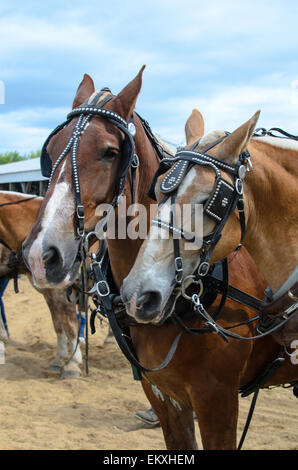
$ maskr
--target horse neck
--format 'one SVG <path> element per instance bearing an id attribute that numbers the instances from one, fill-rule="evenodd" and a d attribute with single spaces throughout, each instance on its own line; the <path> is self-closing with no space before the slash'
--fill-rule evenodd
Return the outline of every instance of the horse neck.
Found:
<path id="1" fill-rule="evenodd" d="M 275 148 L 267 144 L 252 141 L 250 149 L 254 168 L 252 172 L 247 174 L 245 181 L 246 202 L 248 209 L 247 232 L 244 244 L 274 293 L 280 288 L 294 270 L 298 263 L 297 240 L 298 231 L 297 208 L 297 177 L 294 170 L 293 163 L 297 157 L 297 152 L 280 148 Z"/>
<path id="2" fill-rule="evenodd" d="M 34 198 L 32 201 L 13 205 L 4 206 L 0 207 L 0 237 L 9 247 L 15 251 L 18 251 L 21 247 L 21 245 L 31 229 L 37 217 L 42 200 L 42 198 Z M 26 198 L 26 195 L 21 193 L 6 193 L 0 192 L 0 204 L 10 202 L 17 202 L 18 200 Z"/>
<path id="3" fill-rule="evenodd" d="M 155 204 L 147 195 L 147 191 L 154 174 L 158 167 L 159 161 L 157 154 L 148 138 L 138 117 L 134 114 L 134 120 L 136 128 L 135 142 L 136 150 L 140 163 L 137 174 L 135 202 L 145 207 L 147 216 L 147 232 L 149 228 L 150 218 L 150 205 Z M 126 237 L 123 239 L 107 239 L 109 253 L 113 275 L 117 285 L 120 286 L 132 267 L 143 240 L 139 238 L 133 240 Z M 131 202 L 130 193 L 130 182 L 128 181 L 126 185 L 126 206 L 128 207 Z M 117 227 L 119 210 L 116 211 L 115 223 Z M 125 221 L 126 227 L 131 220 L 126 217 Z"/>

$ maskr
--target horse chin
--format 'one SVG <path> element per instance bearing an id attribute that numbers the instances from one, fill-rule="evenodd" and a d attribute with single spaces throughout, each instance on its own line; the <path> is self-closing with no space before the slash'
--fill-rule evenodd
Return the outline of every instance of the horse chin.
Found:
<path id="1" fill-rule="evenodd" d="M 172 314 L 175 308 L 176 302 L 179 296 L 180 295 L 173 291 L 168 298 L 163 309 L 162 310 L 158 315 L 152 322 L 155 325 L 162 325 Z"/>
<path id="2" fill-rule="evenodd" d="M 70 268 L 65 269 L 65 272 L 61 271 L 64 275 L 64 276 L 61 280 L 61 275 L 59 280 L 59 278 L 57 278 L 57 282 L 56 283 L 52 276 L 51 277 L 50 279 L 47 279 L 47 285 L 43 287 L 52 288 L 65 289 L 70 286 L 77 280 L 80 266 L 81 262 L 77 257 Z"/>

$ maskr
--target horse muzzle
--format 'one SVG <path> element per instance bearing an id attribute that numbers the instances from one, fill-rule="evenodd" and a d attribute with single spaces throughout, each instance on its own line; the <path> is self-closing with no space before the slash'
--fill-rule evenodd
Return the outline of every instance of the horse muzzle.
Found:
<path id="1" fill-rule="evenodd" d="M 80 260 L 78 256 L 79 245 L 79 241 L 75 240 L 70 243 L 62 242 L 58 244 L 51 241 L 43 240 L 42 244 L 36 241 L 31 244 L 25 241 L 23 245 L 23 257 L 26 265 L 33 275 L 34 284 L 40 288 L 65 288 L 74 282 L 80 265 Z"/>

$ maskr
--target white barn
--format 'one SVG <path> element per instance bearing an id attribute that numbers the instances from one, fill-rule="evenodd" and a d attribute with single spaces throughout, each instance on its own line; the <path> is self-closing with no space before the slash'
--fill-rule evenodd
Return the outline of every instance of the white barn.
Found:
<path id="1" fill-rule="evenodd" d="M 0 190 L 5 190 L 18 191 L 23 193 L 34 194 L 44 196 L 47 186 L 48 179 L 42 176 L 40 168 L 40 158 L 33 158 L 31 159 L 0 165 Z"/>

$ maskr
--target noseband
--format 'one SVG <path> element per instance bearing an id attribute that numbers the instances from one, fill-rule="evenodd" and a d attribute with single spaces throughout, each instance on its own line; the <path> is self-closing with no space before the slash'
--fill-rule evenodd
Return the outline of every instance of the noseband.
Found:
<path id="1" fill-rule="evenodd" d="M 245 235 L 245 221 L 243 191 L 243 181 L 246 172 L 251 169 L 250 156 L 248 151 L 241 153 L 235 166 L 223 162 L 205 153 L 206 151 L 215 146 L 227 137 L 228 133 L 226 135 L 215 142 L 206 149 L 204 153 L 196 152 L 193 149 L 198 145 L 197 141 L 190 150 L 182 150 L 177 152 L 174 158 L 170 159 L 164 159 L 162 163 L 167 171 L 171 165 L 171 169 L 162 181 L 160 187 L 161 192 L 165 195 L 160 204 L 161 206 L 170 196 L 173 208 L 177 195 L 179 186 L 187 174 L 194 165 L 206 166 L 212 169 L 215 174 L 215 181 L 213 190 L 207 201 L 204 205 L 203 214 L 212 219 L 216 224 L 215 230 L 210 234 L 203 237 L 200 259 L 200 263 L 197 271 L 198 277 L 203 277 L 207 275 L 210 265 L 210 257 L 216 245 L 221 237 L 222 231 L 229 217 L 237 207 L 239 215 L 241 230 L 241 243 Z M 189 235 L 182 229 L 175 226 L 174 219 L 174 212 L 172 209 L 170 224 L 159 219 L 152 219 L 153 224 L 166 229 L 173 234 L 174 253 L 175 259 L 176 281 L 179 286 L 183 281 L 183 260 L 180 254 L 179 238 L 175 236 L 177 233 L 183 238 L 189 241 L 195 241 L 195 236 L 190 240 Z M 220 171 L 221 169 L 231 175 L 234 181 L 234 185 L 222 178 Z"/>

